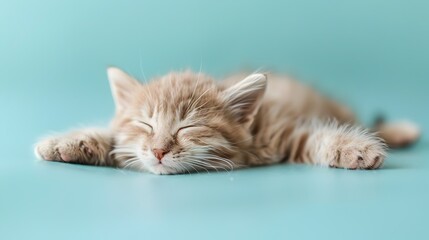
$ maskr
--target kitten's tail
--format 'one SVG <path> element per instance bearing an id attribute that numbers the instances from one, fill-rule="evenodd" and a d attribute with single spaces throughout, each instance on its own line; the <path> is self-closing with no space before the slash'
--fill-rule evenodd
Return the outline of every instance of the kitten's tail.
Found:
<path id="1" fill-rule="evenodd" d="M 374 126 L 374 130 L 377 131 L 380 137 L 385 140 L 386 144 L 391 148 L 402 148 L 407 147 L 411 145 L 416 142 L 420 138 L 421 132 L 419 127 L 414 123 L 408 121 L 388 122 L 385 121 L 384 117 L 380 116 L 376 119 Z"/>

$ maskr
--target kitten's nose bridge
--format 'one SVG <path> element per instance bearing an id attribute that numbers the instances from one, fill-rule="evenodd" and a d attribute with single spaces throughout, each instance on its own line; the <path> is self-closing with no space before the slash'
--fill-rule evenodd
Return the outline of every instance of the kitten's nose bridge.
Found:
<path id="1" fill-rule="evenodd" d="M 161 160 L 164 156 L 165 154 L 169 152 L 169 150 L 167 150 L 159 148 L 155 148 L 153 149 L 152 150 L 152 151 L 157 159 L 160 161 L 161 161 Z"/>
<path id="2" fill-rule="evenodd" d="M 167 134 L 169 133 L 165 131 L 161 132 L 160 132 L 156 135 L 154 137 L 152 144 L 152 151 L 155 157 L 161 162 L 161 160 L 164 156 L 166 154 L 170 151 L 174 143 L 174 140 L 171 135 Z"/>

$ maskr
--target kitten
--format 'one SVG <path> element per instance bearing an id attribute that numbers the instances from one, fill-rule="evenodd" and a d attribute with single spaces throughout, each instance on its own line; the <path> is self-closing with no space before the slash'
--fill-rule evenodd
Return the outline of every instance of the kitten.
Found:
<path id="1" fill-rule="evenodd" d="M 386 156 L 386 145 L 398 147 L 410 144 L 418 139 L 420 132 L 413 124 L 406 123 L 379 125 L 377 134 L 368 129 L 358 126 L 352 112 L 345 107 L 286 77 L 271 75 L 267 78 L 265 74 L 235 75 L 221 82 L 216 82 L 208 76 L 200 73 L 184 72 L 174 72 L 146 84 L 142 84 L 118 68 L 108 68 L 108 76 L 116 107 L 116 113 L 109 129 L 83 129 L 56 136 L 50 136 L 40 141 L 35 148 L 36 155 L 43 160 L 137 169 L 159 174 L 174 174 L 216 170 L 231 170 L 237 168 L 286 162 L 315 164 L 332 167 L 352 169 L 375 169 L 381 166 Z"/>

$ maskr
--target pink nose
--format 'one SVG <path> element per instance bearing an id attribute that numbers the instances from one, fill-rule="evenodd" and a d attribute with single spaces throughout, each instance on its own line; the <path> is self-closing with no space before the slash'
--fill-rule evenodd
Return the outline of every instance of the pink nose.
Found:
<path id="1" fill-rule="evenodd" d="M 156 148 L 152 149 L 152 150 L 156 158 L 160 161 L 161 161 L 161 160 L 168 151 L 167 151 L 163 149 L 159 149 Z"/>

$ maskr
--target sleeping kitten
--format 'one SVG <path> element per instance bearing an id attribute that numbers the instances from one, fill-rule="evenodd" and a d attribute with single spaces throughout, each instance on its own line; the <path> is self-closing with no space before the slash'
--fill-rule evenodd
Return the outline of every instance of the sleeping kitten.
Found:
<path id="1" fill-rule="evenodd" d="M 268 76 L 258 73 L 247 76 L 237 75 L 217 83 L 208 76 L 189 72 L 174 72 L 146 84 L 142 84 L 118 68 L 108 68 L 108 75 L 116 107 L 116 113 L 109 129 L 82 129 L 56 136 L 50 136 L 40 141 L 35 148 L 36 155 L 43 160 L 137 169 L 159 174 L 174 174 L 216 170 L 231 170 L 237 168 L 286 162 L 315 164 L 332 167 L 352 169 L 376 169 L 382 165 L 386 155 L 386 145 L 400 147 L 416 141 L 419 136 L 419 130 L 413 124 L 380 125 L 378 134 L 357 125 L 353 113 L 343 106 L 322 96 L 313 90 L 290 79 L 280 76 Z"/>

